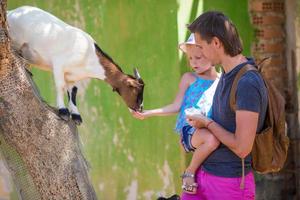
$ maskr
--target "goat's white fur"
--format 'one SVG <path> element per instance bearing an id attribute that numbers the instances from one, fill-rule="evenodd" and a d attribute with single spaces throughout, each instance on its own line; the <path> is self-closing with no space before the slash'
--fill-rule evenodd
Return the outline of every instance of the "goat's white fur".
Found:
<path id="1" fill-rule="evenodd" d="M 74 83 L 80 80 L 88 78 L 95 78 L 104 80 L 106 78 L 104 68 L 100 63 L 95 51 L 94 41 L 90 35 L 79 29 L 69 25 L 49 13 L 37 8 L 28 6 L 24 6 L 8 12 L 7 18 L 9 27 L 9 34 L 12 40 L 12 46 L 22 54 L 24 58 L 37 67 L 44 70 L 53 71 L 54 78 L 57 95 L 57 104 L 58 108 L 65 108 L 64 101 L 64 89 L 71 88 Z M 71 112 L 78 113 L 78 111 L 75 105 L 71 105 Z"/>

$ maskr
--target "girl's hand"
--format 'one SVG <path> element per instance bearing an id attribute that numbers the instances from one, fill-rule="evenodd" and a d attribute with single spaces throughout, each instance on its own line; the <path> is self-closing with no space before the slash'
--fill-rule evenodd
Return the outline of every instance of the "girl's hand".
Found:
<path id="1" fill-rule="evenodd" d="M 187 118 L 187 122 L 192 126 L 196 128 L 207 128 L 208 125 L 212 120 L 206 117 L 205 115 L 201 114 L 196 114 L 192 115 L 186 115 Z"/>
<path id="2" fill-rule="evenodd" d="M 146 111 L 141 112 L 135 111 L 131 111 L 132 114 L 134 118 L 142 120 L 146 119 L 147 115 Z"/>

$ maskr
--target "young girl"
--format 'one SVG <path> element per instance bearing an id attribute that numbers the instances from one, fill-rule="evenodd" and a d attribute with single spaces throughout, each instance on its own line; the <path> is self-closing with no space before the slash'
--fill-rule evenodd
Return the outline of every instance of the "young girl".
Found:
<path id="1" fill-rule="evenodd" d="M 148 117 L 155 116 L 165 116 L 174 114 L 179 112 L 175 129 L 181 136 L 181 142 L 186 152 L 194 152 L 191 162 L 185 171 L 182 176 L 183 183 L 182 187 L 184 191 L 191 194 L 195 194 L 197 190 L 197 185 L 194 179 L 195 172 L 208 155 L 217 148 L 219 144 L 218 140 L 211 134 L 207 130 L 203 129 L 196 131 L 193 127 L 189 126 L 186 120 L 185 109 L 195 107 L 205 112 L 210 118 L 212 99 L 218 80 L 218 75 L 214 67 L 210 62 L 202 56 L 195 42 L 194 35 L 192 33 L 187 42 L 179 44 L 179 48 L 188 56 L 189 63 L 194 72 L 188 72 L 183 75 L 180 82 L 178 92 L 174 101 L 170 104 L 160 108 L 149 110 L 145 110 L 142 112 L 132 112 L 134 117 L 142 120 Z"/>

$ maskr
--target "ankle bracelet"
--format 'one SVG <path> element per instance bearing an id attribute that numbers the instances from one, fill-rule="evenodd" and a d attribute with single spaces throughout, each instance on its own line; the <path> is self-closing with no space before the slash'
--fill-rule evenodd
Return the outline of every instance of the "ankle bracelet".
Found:
<path id="1" fill-rule="evenodd" d="M 194 178 L 195 176 L 193 173 L 189 172 L 184 172 L 181 176 L 181 178 L 188 178 L 186 177 Z"/>

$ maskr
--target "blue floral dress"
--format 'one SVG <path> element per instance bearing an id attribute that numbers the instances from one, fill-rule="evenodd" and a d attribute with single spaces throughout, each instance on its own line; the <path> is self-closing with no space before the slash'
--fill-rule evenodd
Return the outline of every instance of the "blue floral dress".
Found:
<path id="1" fill-rule="evenodd" d="M 208 109 L 209 110 L 208 115 L 209 117 L 211 113 L 211 103 L 205 104 L 206 98 L 201 98 L 207 89 L 211 87 L 214 82 L 214 80 L 209 80 L 203 79 L 198 76 L 195 74 L 196 79 L 187 89 L 185 93 L 183 101 L 178 115 L 176 124 L 175 131 L 180 134 L 183 127 L 187 125 L 186 118 L 184 110 L 193 107 L 198 108 L 201 106 L 210 106 Z M 202 100 L 199 103 L 198 102 L 199 100 Z"/>

